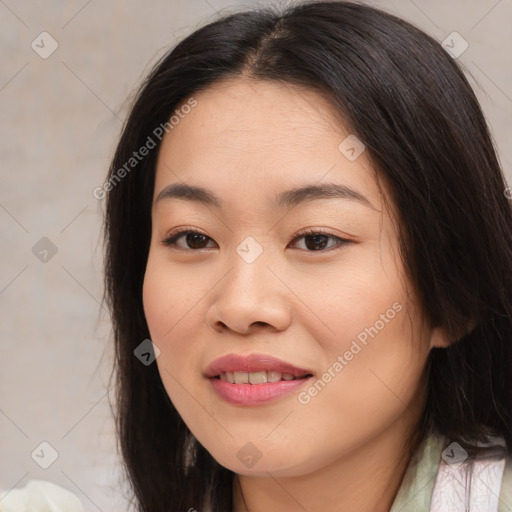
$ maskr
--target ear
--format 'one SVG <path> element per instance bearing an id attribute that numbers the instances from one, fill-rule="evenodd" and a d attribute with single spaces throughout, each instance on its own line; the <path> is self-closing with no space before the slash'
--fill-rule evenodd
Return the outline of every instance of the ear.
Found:
<path id="1" fill-rule="evenodd" d="M 431 333 L 430 342 L 430 348 L 447 348 L 452 342 L 445 329 L 441 327 L 434 327 Z M 457 339 L 457 340 L 469 334 L 477 325 L 475 321 L 469 322 L 465 331 Z"/>
<path id="2" fill-rule="evenodd" d="M 438 327 L 434 327 L 431 333 L 430 342 L 430 348 L 447 348 L 450 344 L 450 340 L 444 328 Z"/>

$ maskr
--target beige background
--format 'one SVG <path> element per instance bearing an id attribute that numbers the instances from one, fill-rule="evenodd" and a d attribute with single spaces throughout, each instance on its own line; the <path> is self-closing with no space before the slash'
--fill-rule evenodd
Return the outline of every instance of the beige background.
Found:
<path id="1" fill-rule="evenodd" d="M 66 2 L 48 1 L 43 5 L 12 0 L 0 0 L 0 148 L 1 160 L 0 223 L 2 264 L 0 268 L 0 490 L 23 486 L 31 479 L 47 479 L 76 493 L 87 511 L 125 510 L 118 475 L 118 466 L 107 394 L 107 382 L 111 365 L 110 326 L 107 313 L 99 306 L 102 293 L 102 250 L 100 236 L 103 203 L 92 196 L 93 188 L 102 185 L 127 106 L 126 99 L 159 56 L 178 39 L 222 13 L 257 4 L 219 0 L 123 1 L 75 0 Z M 420 26 L 440 42 L 456 30 L 470 45 L 458 59 L 468 71 L 492 130 L 509 183 L 512 184 L 512 150 L 510 126 L 512 115 L 512 0 L 472 0 L 442 1 L 397 0 L 371 2 Z M 30 46 L 33 40 L 45 30 L 58 42 L 58 50 L 43 60 Z M 40 469 L 30 454 L 45 440 L 55 449 L 59 456 L 48 469 Z M 31 250 L 43 236 L 49 238 L 58 251 L 44 263 Z M 49 461 L 50 449 L 38 447 L 34 459 Z"/>

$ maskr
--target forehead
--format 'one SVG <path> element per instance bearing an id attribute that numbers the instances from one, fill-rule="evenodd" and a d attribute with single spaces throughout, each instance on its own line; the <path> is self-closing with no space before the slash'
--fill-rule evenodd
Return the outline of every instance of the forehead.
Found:
<path id="1" fill-rule="evenodd" d="M 182 113 L 178 121 L 163 138 L 159 153 L 156 171 L 154 201 L 165 185 L 184 182 L 215 190 L 219 196 L 228 199 L 234 196 L 252 199 L 262 195 L 268 203 L 279 191 L 313 183 L 334 182 L 362 192 L 375 206 L 380 204 L 380 195 L 366 150 L 354 160 L 349 159 L 339 146 L 349 137 L 354 137 L 339 114 L 325 97 L 313 91 L 288 84 L 262 82 L 241 78 L 222 81 L 192 96 L 198 103 L 186 114 Z"/>

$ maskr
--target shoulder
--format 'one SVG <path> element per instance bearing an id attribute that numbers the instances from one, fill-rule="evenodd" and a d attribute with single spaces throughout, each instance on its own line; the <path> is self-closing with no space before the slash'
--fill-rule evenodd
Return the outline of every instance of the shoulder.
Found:
<path id="1" fill-rule="evenodd" d="M 48 481 L 38 480 L 30 480 L 25 487 L 18 489 L 13 489 L 9 491 L 3 490 L 0 495 L 0 512 L 18 512 L 22 511 L 37 512 L 83 512 L 83 507 L 77 496 L 68 490 Z"/>
<path id="2" fill-rule="evenodd" d="M 461 506 L 465 506 L 467 510 L 483 510 L 493 512 L 512 512 L 512 458 L 507 453 L 505 440 L 500 437 L 490 437 L 488 442 L 475 444 L 482 450 L 476 451 L 472 450 L 470 455 L 456 442 L 451 442 L 442 452 L 431 503 L 431 510 L 458 510 Z"/>
<path id="3" fill-rule="evenodd" d="M 512 456 L 507 454 L 505 440 L 499 437 L 490 438 L 488 443 L 477 443 L 478 446 L 485 449 L 470 455 L 456 442 L 434 430 L 427 435 L 413 456 L 404 477 L 391 512 L 407 510 L 428 510 L 433 511 L 464 510 L 480 510 L 488 512 L 512 512 Z"/>

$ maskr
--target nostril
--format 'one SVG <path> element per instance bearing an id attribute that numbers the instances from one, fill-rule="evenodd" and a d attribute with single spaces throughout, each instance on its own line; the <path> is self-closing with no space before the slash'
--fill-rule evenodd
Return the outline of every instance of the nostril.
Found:
<path id="1" fill-rule="evenodd" d="M 252 324 L 253 325 L 266 326 L 269 325 L 265 322 L 259 321 L 257 321 Z"/>

